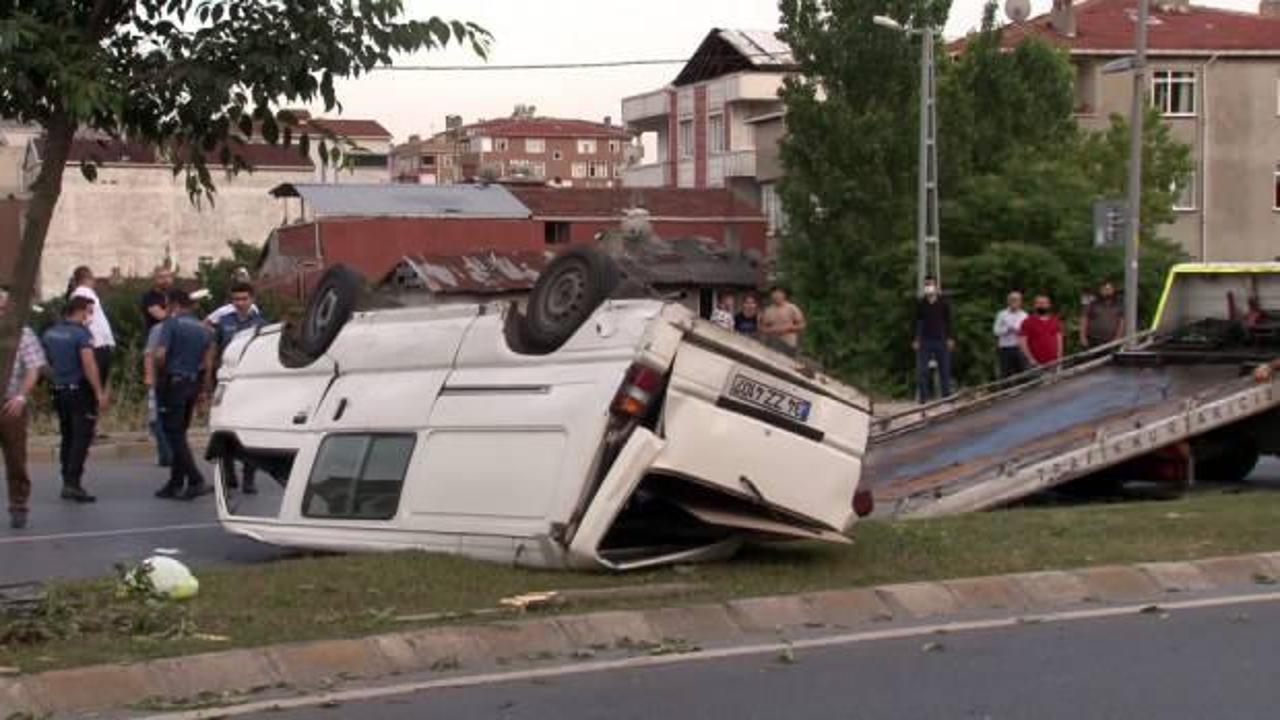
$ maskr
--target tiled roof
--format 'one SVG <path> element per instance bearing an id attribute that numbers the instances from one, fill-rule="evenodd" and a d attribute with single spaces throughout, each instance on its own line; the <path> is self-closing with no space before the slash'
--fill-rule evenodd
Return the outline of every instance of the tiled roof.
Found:
<path id="1" fill-rule="evenodd" d="M 75 138 L 67 161 L 74 164 L 89 161 L 105 164 L 165 165 L 170 163 L 152 146 L 141 143 L 108 138 Z M 233 142 L 232 148 L 253 168 L 313 168 L 312 162 L 298 152 L 296 146 L 289 148 L 258 143 Z M 221 165 L 221 150 L 206 153 L 206 161 L 212 165 Z M 43 140 L 39 146 L 43 153 Z"/>
<path id="2" fill-rule="evenodd" d="M 752 71 L 759 72 L 786 72 L 794 70 L 796 66 L 794 56 L 789 47 L 772 32 L 728 29 L 713 29 L 704 39 L 673 82 L 676 87 L 713 79 L 738 72 Z"/>
<path id="3" fill-rule="evenodd" d="M 376 120 L 364 119 L 345 119 L 311 118 L 305 120 L 305 125 L 313 126 L 323 131 L 327 131 L 339 136 L 351 138 L 388 139 L 392 137 L 391 133 Z"/>
<path id="4" fill-rule="evenodd" d="M 735 197 L 730 191 L 718 189 L 655 188 L 594 189 L 584 188 L 559 188 L 514 185 L 507 188 L 514 196 L 531 210 L 535 218 L 575 218 L 598 217 L 621 218 L 627 210 L 638 208 L 646 209 L 652 219 L 671 218 L 739 218 L 747 220 L 764 220 L 760 209 Z"/>
<path id="5" fill-rule="evenodd" d="M 1149 48 L 1154 53 L 1175 53 L 1182 50 L 1196 55 L 1217 52 L 1264 53 L 1280 53 L 1280 17 L 1270 17 L 1257 14 L 1192 5 L 1181 8 L 1156 4 L 1151 9 L 1148 37 Z M 1003 37 L 1005 45 L 1015 45 L 1027 36 L 1038 36 L 1076 52 L 1100 52 L 1113 51 L 1118 54 L 1132 53 L 1137 3 L 1133 0 L 1086 0 L 1074 6 L 1077 28 L 1075 37 L 1065 36 L 1050 25 L 1049 14 L 1038 16 L 1021 25 L 1012 25 L 1005 28 Z"/>
<path id="6" fill-rule="evenodd" d="M 469 135 L 482 135 L 496 137 L 527 137 L 540 138 L 563 137 L 599 138 L 614 138 L 625 139 L 630 137 L 630 133 L 623 127 L 576 119 L 544 118 L 502 118 L 464 126 L 463 131 Z"/>

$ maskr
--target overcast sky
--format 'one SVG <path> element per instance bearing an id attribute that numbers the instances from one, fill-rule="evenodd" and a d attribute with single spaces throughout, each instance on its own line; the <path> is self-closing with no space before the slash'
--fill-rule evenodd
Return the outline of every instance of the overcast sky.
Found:
<path id="1" fill-rule="evenodd" d="M 687 59 L 710 28 L 777 29 L 779 22 L 776 0 L 465 0 L 405 0 L 411 16 L 424 17 L 431 15 L 475 21 L 494 34 L 490 64 L 516 64 L 607 61 L 625 59 Z M 344 116 L 378 118 L 401 142 L 413 133 L 424 135 L 443 129 L 446 114 L 461 114 L 465 121 L 508 115 L 515 103 L 535 104 L 542 115 L 602 120 L 607 114 L 619 122 L 621 98 L 657 89 L 671 82 L 681 67 L 677 64 L 626 68 L 532 71 L 381 72 L 341 84 L 339 96 L 344 104 Z M 947 35 L 958 36 L 979 24 L 984 0 L 954 0 Z M 401 64 L 485 64 L 468 53 L 452 50 L 402 58 Z M 1257 0 L 1201 0 L 1204 4 L 1256 11 Z M 1046 10 L 1052 0 L 1032 0 L 1036 14 Z"/>

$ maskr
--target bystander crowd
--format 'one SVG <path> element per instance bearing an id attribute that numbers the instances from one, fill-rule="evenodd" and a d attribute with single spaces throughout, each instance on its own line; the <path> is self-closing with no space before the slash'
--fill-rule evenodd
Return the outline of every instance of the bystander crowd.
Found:
<path id="1" fill-rule="evenodd" d="M 951 354 L 954 348 L 950 307 L 946 299 L 942 297 L 935 277 L 925 277 L 922 297 L 917 302 L 912 345 L 917 357 L 917 376 L 918 398 L 920 403 L 927 403 L 933 395 L 933 385 L 931 375 L 931 365 L 936 365 L 938 376 L 938 390 L 941 398 L 951 396 Z"/>
<path id="2" fill-rule="evenodd" d="M 802 333 L 806 326 L 806 319 L 800 308 L 790 301 L 788 290 L 780 286 L 775 286 L 770 292 L 771 303 L 764 311 L 760 328 L 765 344 L 788 355 L 796 355 L 798 351 Z"/>
<path id="3" fill-rule="evenodd" d="M 997 313 L 993 327 L 993 332 L 997 339 L 998 361 L 1001 380 L 1019 374 L 1027 369 L 1027 363 L 1021 345 L 1020 332 L 1021 326 L 1028 314 L 1023 309 L 1023 298 L 1021 293 L 1015 290 L 1008 293 L 1006 306 Z"/>
<path id="4" fill-rule="evenodd" d="M 1032 366 L 1042 366 L 1057 362 L 1063 355 L 1063 334 L 1060 320 L 1052 311 L 1051 299 L 1046 295 L 1042 294 L 1035 297 L 1033 305 L 1033 312 L 1021 324 L 1020 335 L 1023 351 Z"/>
<path id="5" fill-rule="evenodd" d="M 1105 280 L 1100 284 L 1098 293 L 1085 307 L 1080 323 L 1079 338 L 1082 346 L 1087 349 L 1105 345 L 1121 339 L 1125 333 L 1124 318 L 1124 308 L 1117 296 L 1116 288 L 1111 281 Z"/>

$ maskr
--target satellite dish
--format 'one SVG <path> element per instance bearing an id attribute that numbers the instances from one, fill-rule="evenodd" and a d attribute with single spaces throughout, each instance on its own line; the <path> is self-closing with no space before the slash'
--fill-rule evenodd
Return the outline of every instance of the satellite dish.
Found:
<path id="1" fill-rule="evenodd" d="M 1018 24 L 1025 22 L 1030 16 L 1031 9 L 1030 0 L 1006 0 L 1004 8 L 1005 13 L 1011 22 Z"/>

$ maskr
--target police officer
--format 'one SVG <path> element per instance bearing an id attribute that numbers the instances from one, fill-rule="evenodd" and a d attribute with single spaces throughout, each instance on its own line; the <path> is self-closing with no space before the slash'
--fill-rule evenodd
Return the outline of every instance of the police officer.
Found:
<path id="1" fill-rule="evenodd" d="M 53 379 L 54 401 L 58 416 L 61 439 L 60 457 L 63 486 L 61 498 L 81 503 L 92 503 L 97 499 L 83 488 L 82 479 L 88 452 L 94 436 L 99 411 L 108 408 L 109 401 L 94 354 L 93 337 L 86 325 L 95 309 L 93 301 L 83 296 L 74 296 L 68 301 L 61 321 L 46 331 L 43 340 Z"/>
<path id="2" fill-rule="evenodd" d="M 217 340 L 217 357 L 220 359 L 226 347 L 238 333 L 265 325 L 266 321 L 255 304 L 253 287 L 249 283 L 241 281 L 235 283 L 230 290 L 230 295 L 232 311 L 221 315 L 214 324 Z M 243 492 L 250 495 L 256 494 L 255 469 L 251 464 L 245 463 L 243 469 Z M 239 485 L 232 465 L 226 480 L 228 486 L 233 488 Z"/>
<path id="3" fill-rule="evenodd" d="M 161 424 L 172 451 L 171 479 L 155 494 L 158 498 L 192 500 L 210 492 L 212 488 L 206 483 L 194 457 L 187 438 L 187 434 L 198 400 L 212 384 L 214 344 L 211 331 L 192 314 L 193 301 L 185 291 L 174 289 L 169 294 L 169 317 L 164 321 L 153 357 L 159 380 L 157 388 L 157 408 Z"/>

